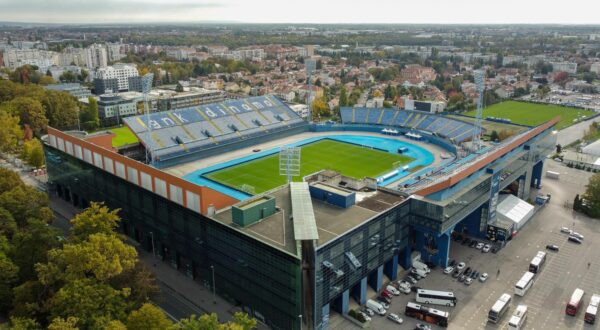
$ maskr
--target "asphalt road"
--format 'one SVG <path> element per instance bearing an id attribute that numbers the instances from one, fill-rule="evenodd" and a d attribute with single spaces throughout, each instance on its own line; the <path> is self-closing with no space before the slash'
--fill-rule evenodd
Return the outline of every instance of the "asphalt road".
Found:
<path id="1" fill-rule="evenodd" d="M 583 137 L 584 133 L 589 127 L 593 122 L 600 122 L 600 116 L 595 118 L 579 123 L 566 128 L 558 132 L 557 143 L 565 146 Z"/>

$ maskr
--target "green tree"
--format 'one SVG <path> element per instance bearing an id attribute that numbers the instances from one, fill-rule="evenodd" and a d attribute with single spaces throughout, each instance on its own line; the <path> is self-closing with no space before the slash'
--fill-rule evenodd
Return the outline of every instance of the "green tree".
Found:
<path id="1" fill-rule="evenodd" d="M 18 266 L 13 263 L 3 252 L 0 252 L 0 312 L 5 312 L 12 306 L 13 294 L 12 288 L 15 283 L 17 283 L 18 278 L 19 270 Z"/>
<path id="2" fill-rule="evenodd" d="M 176 92 L 183 92 L 184 90 L 182 85 L 178 82 L 176 86 Z"/>
<path id="3" fill-rule="evenodd" d="M 32 187 L 21 184 L 12 189 L 1 194 L 0 195 L 0 206 L 10 212 L 17 223 L 19 227 L 23 227 L 27 224 L 27 220 L 31 218 L 40 219 L 50 223 L 53 219 L 52 211 L 48 207 L 48 196 Z"/>
<path id="4" fill-rule="evenodd" d="M 225 323 L 219 323 L 218 317 L 216 313 L 206 314 L 199 317 L 192 315 L 190 318 L 184 319 L 170 327 L 169 330 L 250 330 L 256 328 L 257 323 L 256 319 L 249 318 L 247 314 L 242 312 L 236 312 L 232 321 Z"/>
<path id="5" fill-rule="evenodd" d="M 41 326 L 36 320 L 29 318 L 11 317 L 10 322 L 10 330 L 41 330 L 42 328 Z"/>
<path id="6" fill-rule="evenodd" d="M 115 230 L 118 226 L 120 221 L 118 214 L 118 210 L 111 210 L 102 203 L 92 202 L 89 208 L 78 214 L 74 218 L 70 220 L 71 226 L 69 235 L 69 239 L 74 242 L 78 242 L 85 241 L 91 234 L 101 234 L 110 235 L 115 234 Z"/>
<path id="7" fill-rule="evenodd" d="M 106 320 L 119 320 L 125 318 L 128 305 L 126 299 L 129 294 L 129 290 L 116 290 L 108 285 L 96 282 L 92 279 L 86 278 L 69 282 L 59 289 L 53 297 L 48 302 L 49 317 L 51 320 L 60 317 L 64 318 L 75 317 L 79 320 L 78 324 L 84 329 L 96 328 L 96 324 L 101 324 L 106 322 Z"/>
<path id="8" fill-rule="evenodd" d="M 75 127 L 78 121 L 79 111 L 79 106 L 75 98 L 71 95 L 65 92 L 59 91 L 50 91 L 46 91 L 45 97 L 42 100 L 42 104 L 46 111 L 46 116 L 48 119 L 48 124 L 53 127 L 60 129 Z"/>
<path id="9" fill-rule="evenodd" d="M 5 239 L 12 239 L 13 235 L 17 232 L 17 226 L 16 222 L 13 217 L 12 214 L 5 209 L 0 206 L 0 237 L 3 237 Z M 5 250 L 0 248 L 0 252 Z"/>
<path id="10" fill-rule="evenodd" d="M 22 130 L 19 125 L 19 118 L 7 112 L 0 109 L 0 151 L 8 152 L 12 152 L 16 150 L 18 146 L 19 141 L 22 139 L 24 134 Z"/>
<path id="11" fill-rule="evenodd" d="M 132 311 L 129 315 L 127 319 L 126 325 L 128 330 L 161 330 L 169 327 L 173 324 L 167 317 L 163 311 L 152 304 L 148 303 L 145 303 L 137 310 Z"/>
<path id="12" fill-rule="evenodd" d="M 48 327 L 48 330 L 80 330 L 77 326 L 78 320 L 76 317 L 67 317 L 66 319 L 59 317 L 55 318 L 54 318 Z"/>
<path id="13" fill-rule="evenodd" d="M 595 173 L 590 179 L 587 186 L 586 185 L 586 190 L 583 196 L 586 203 L 587 212 L 591 217 L 598 218 L 600 217 L 600 173 Z"/>
<path id="14" fill-rule="evenodd" d="M 84 110 L 80 112 L 80 120 L 84 129 L 91 130 L 96 129 L 99 125 L 99 116 L 97 100 L 92 97 L 88 97 L 88 106 Z"/>
<path id="15" fill-rule="evenodd" d="M 47 262 L 47 251 L 58 246 L 59 243 L 57 237 L 61 234 L 57 229 L 48 226 L 46 222 L 32 218 L 27 221 L 27 226 L 18 231 L 14 236 L 12 240 L 12 249 L 10 255 L 12 259 L 19 268 L 19 277 L 22 282 L 36 278 L 36 264 Z"/>
<path id="16" fill-rule="evenodd" d="M 0 167 L 0 195 L 11 190 L 16 187 L 24 184 L 17 173 L 9 169 L 3 168 Z"/>
<path id="17" fill-rule="evenodd" d="M 42 167 L 45 163 L 44 156 L 43 147 L 41 143 L 36 137 L 32 139 L 24 142 L 22 152 L 22 159 L 32 166 L 38 168 Z"/>
<path id="18" fill-rule="evenodd" d="M 343 84 L 340 92 L 339 103 L 339 107 L 348 106 L 348 99 L 347 90 L 345 86 Z"/>
<path id="19" fill-rule="evenodd" d="M 47 85 L 54 84 L 55 82 L 55 80 L 50 76 L 45 75 L 40 77 L 39 82 L 40 85 Z"/>
<path id="20" fill-rule="evenodd" d="M 248 330 L 255 329 L 257 325 L 257 320 L 253 318 L 250 318 L 247 313 L 240 312 L 236 312 L 233 316 L 234 321 L 232 321 L 236 324 L 241 326 L 243 330 Z"/>
<path id="21" fill-rule="evenodd" d="M 494 142 L 499 141 L 499 135 L 497 131 L 495 130 L 493 130 L 490 135 L 490 140 Z"/>

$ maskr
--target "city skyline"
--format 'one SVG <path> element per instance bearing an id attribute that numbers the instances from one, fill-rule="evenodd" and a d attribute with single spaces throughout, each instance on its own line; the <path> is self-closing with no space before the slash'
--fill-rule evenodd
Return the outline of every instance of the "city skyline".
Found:
<path id="1" fill-rule="evenodd" d="M 49 2 L 42 0 L 29 0 L 25 1 L 5 0 L 0 5 L 0 20 L 5 22 L 83 24 L 156 22 L 161 23 L 200 23 L 205 22 L 256 23 L 345 23 L 364 24 L 375 23 L 398 24 L 538 24 L 600 24 L 600 20 L 593 10 L 579 10 L 590 4 L 583 0 L 575 0 L 568 6 L 558 6 L 552 2 L 538 0 L 526 1 L 509 0 L 486 12 L 482 4 L 474 0 L 460 0 L 453 2 L 434 0 L 425 8 L 419 3 L 403 3 L 387 0 L 378 0 L 369 2 L 370 10 L 365 10 L 364 6 L 349 5 L 345 2 L 337 1 L 321 2 L 314 0 L 307 0 L 293 8 L 282 6 L 280 2 L 273 0 L 258 0 L 251 3 L 239 0 L 213 1 L 176 0 L 172 1 L 158 0 L 145 1 L 137 0 L 109 0 L 101 2 L 85 2 L 74 0 L 60 0 Z"/>

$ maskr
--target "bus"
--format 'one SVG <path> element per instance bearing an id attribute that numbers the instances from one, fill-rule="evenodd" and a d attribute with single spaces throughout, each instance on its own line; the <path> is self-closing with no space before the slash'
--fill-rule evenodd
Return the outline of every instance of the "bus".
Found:
<path id="1" fill-rule="evenodd" d="M 596 294 L 593 294 L 590 300 L 590 302 L 586 310 L 585 316 L 584 318 L 585 322 L 589 323 L 590 324 L 594 324 L 596 315 L 597 313 L 600 302 L 600 295 Z"/>
<path id="2" fill-rule="evenodd" d="M 529 266 L 529 272 L 531 272 L 535 274 L 537 274 L 539 270 L 540 270 L 546 259 L 546 252 L 542 251 L 538 251 L 537 255 L 533 258 Z"/>
<path id="3" fill-rule="evenodd" d="M 494 304 L 490 310 L 488 314 L 488 321 L 494 323 L 498 323 L 498 322 L 506 311 L 510 308 L 511 299 L 512 299 L 511 295 L 507 293 L 503 293 L 500 297 Z"/>
<path id="4" fill-rule="evenodd" d="M 416 296 L 416 301 L 420 303 L 441 305 L 446 306 L 455 306 L 457 300 L 453 292 L 437 291 L 433 290 L 419 289 L 418 288 Z"/>
<path id="5" fill-rule="evenodd" d="M 584 293 L 583 289 L 576 288 L 573 293 L 566 307 L 565 311 L 567 315 L 574 316 L 576 315 L 583 299 Z"/>
<path id="6" fill-rule="evenodd" d="M 527 306 L 525 305 L 518 305 L 514 313 L 510 319 L 508 323 L 509 329 L 513 329 L 518 330 L 522 327 L 526 319 L 527 315 Z"/>
<path id="7" fill-rule="evenodd" d="M 529 289 L 530 289 L 534 282 L 534 278 L 535 274 L 531 272 L 526 272 L 518 282 L 516 283 L 515 288 L 515 294 L 520 296 L 524 296 Z"/>
<path id="8" fill-rule="evenodd" d="M 430 323 L 443 327 L 448 327 L 449 313 L 447 312 L 438 310 L 417 304 L 418 303 L 408 302 L 405 309 L 405 315 Z"/>

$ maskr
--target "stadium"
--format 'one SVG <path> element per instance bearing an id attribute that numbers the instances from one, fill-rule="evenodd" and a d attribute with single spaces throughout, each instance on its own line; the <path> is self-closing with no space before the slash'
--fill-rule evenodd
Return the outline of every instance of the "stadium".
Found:
<path id="1" fill-rule="evenodd" d="M 218 293 L 274 329 L 326 329 L 355 304 L 362 304 L 382 288 L 383 283 L 396 278 L 410 266 L 414 258 L 442 266 L 447 265 L 452 233 L 459 232 L 504 244 L 516 230 L 515 225 L 497 218 L 497 206 L 503 193 L 525 200 L 540 186 L 544 159 L 554 150 L 556 139 L 553 128 L 561 118 L 555 118 L 536 126 L 524 127 L 516 134 L 499 143 L 484 143 L 481 148 L 473 149 L 469 141 L 483 133 L 472 121 L 422 111 L 376 108 L 342 107 L 340 123 L 316 124 L 306 122 L 274 96 L 267 95 L 125 118 L 125 123 L 140 142 L 115 149 L 112 143 L 115 134 L 87 134 L 49 129 L 45 142 L 49 180 L 54 193 L 81 208 L 93 201 L 104 201 L 111 207 L 120 209 L 122 231 L 144 247 L 201 284 L 212 286 L 214 281 Z"/>

